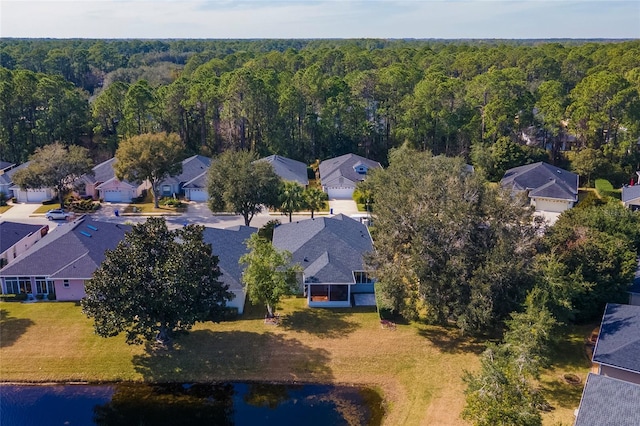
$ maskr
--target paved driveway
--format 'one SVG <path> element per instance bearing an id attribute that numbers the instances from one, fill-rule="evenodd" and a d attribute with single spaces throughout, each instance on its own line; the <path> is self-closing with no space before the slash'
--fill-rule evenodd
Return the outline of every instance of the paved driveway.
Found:
<path id="1" fill-rule="evenodd" d="M 356 202 L 354 200 L 340 199 L 329 199 L 329 205 L 330 209 L 333 209 L 333 215 L 342 213 L 348 216 L 353 215 L 359 213 Z"/>
<path id="2" fill-rule="evenodd" d="M 18 203 L 20 204 L 15 204 L 8 210 L 0 215 L 0 221 L 7 221 L 39 225 L 48 224 L 51 230 L 57 225 L 58 221 L 48 221 L 44 216 L 44 214 L 40 214 L 34 215 L 34 211 L 42 205 L 38 204 Z"/>

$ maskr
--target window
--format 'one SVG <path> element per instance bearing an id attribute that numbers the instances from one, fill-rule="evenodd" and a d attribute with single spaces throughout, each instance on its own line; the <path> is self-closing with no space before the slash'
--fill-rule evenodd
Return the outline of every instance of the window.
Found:
<path id="1" fill-rule="evenodd" d="M 373 282 L 373 281 L 369 276 L 367 272 L 361 271 L 354 271 L 354 282 L 357 284 L 368 284 Z"/>
<path id="2" fill-rule="evenodd" d="M 31 280 L 29 277 L 19 277 L 18 280 L 19 287 L 20 293 L 32 293 L 32 289 Z"/>
<path id="3" fill-rule="evenodd" d="M 18 278 L 16 277 L 6 277 L 5 280 L 6 293 L 9 294 L 17 294 L 19 293 Z"/>
<path id="4" fill-rule="evenodd" d="M 36 293 L 43 294 L 48 293 L 48 285 L 47 281 L 45 277 L 35 277 Z"/>
<path id="5" fill-rule="evenodd" d="M 55 295 L 55 286 L 53 281 L 49 280 L 47 280 L 47 286 L 48 294 Z"/>
<path id="6" fill-rule="evenodd" d="M 69 282 L 70 281 L 66 279 L 64 280 L 63 281 L 63 285 L 66 289 L 67 288 L 70 286 Z"/>

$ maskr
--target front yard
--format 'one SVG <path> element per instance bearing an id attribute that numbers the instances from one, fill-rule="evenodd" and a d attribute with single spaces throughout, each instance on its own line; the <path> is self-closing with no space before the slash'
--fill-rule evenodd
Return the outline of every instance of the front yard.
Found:
<path id="1" fill-rule="evenodd" d="M 178 339 L 174 352 L 147 353 L 143 347 L 126 345 L 122 336 L 106 339 L 94 336 L 91 322 L 82 315 L 80 307 L 73 303 L 30 303 L 0 302 L 0 381 L 26 382 L 77 381 L 200 381 L 247 380 L 346 383 L 373 385 L 381 391 L 386 402 L 386 425 L 463 425 L 459 415 L 464 403 L 464 385 L 460 378 L 464 369 L 473 370 L 478 367 L 478 354 L 484 349 L 480 341 L 460 336 L 455 330 L 418 324 L 400 325 L 394 330 L 381 328 L 377 312 L 371 309 L 349 310 L 307 309 L 300 297 L 284 300 L 281 311 L 282 323 L 278 326 L 264 324 L 264 308 L 249 307 L 238 320 L 216 324 L 209 323 L 196 326 L 189 335 Z M 565 371 L 577 372 L 584 380 L 589 365 L 581 357 L 581 330 L 567 336 L 568 344 L 559 352 L 558 365 L 540 378 L 544 388 L 553 392 L 547 396 L 555 410 L 545 415 L 545 424 L 573 424 L 573 411 L 579 402 L 581 388 L 572 387 L 558 379 Z"/>

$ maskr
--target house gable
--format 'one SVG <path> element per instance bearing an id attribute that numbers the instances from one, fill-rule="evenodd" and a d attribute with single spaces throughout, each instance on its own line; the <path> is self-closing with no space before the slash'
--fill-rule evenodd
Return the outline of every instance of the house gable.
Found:
<path id="1" fill-rule="evenodd" d="M 320 163 L 319 170 L 321 182 L 323 187 L 350 185 L 354 187 L 359 182 L 364 180 L 367 172 L 371 169 L 381 167 L 380 163 L 354 154 L 345 154 L 345 155 L 325 160 Z"/>

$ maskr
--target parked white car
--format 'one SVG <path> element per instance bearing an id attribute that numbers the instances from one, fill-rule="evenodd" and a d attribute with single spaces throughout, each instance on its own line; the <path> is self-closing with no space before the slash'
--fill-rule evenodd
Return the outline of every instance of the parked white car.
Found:
<path id="1" fill-rule="evenodd" d="M 65 212 L 64 210 L 60 209 L 53 209 L 46 212 L 45 217 L 49 220 L 65 220 L 70 217 L 74 217 L 74 213 L 70 212 Z"/>

